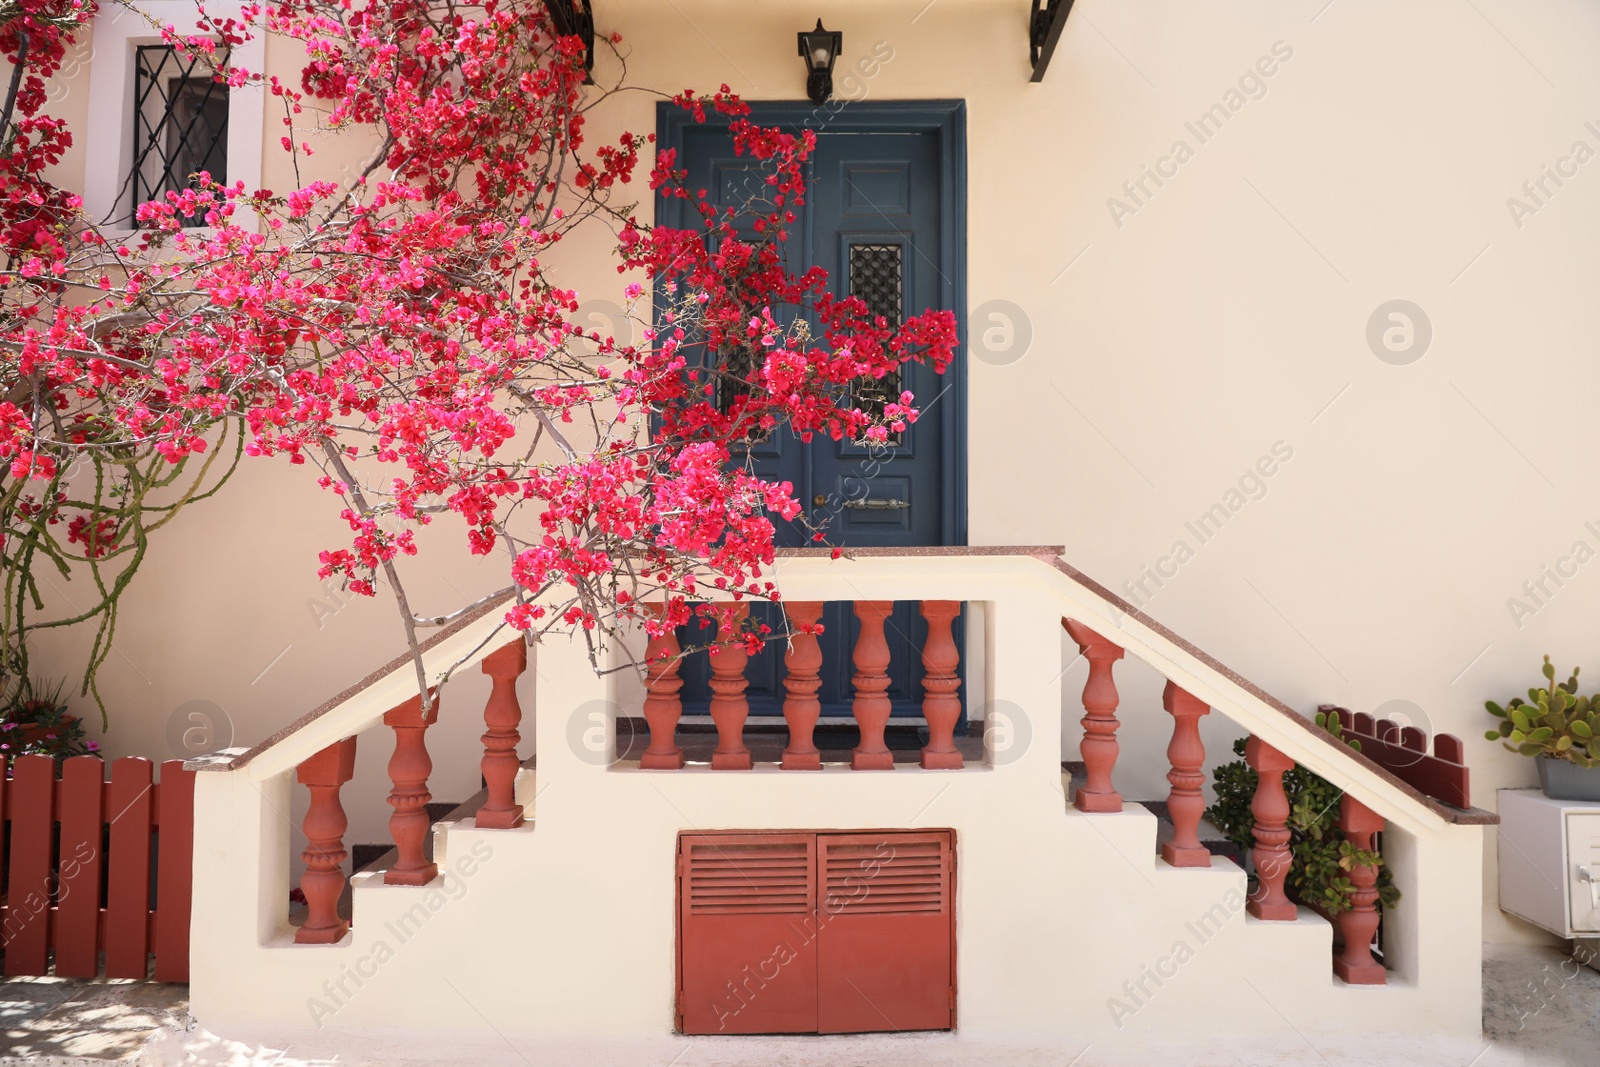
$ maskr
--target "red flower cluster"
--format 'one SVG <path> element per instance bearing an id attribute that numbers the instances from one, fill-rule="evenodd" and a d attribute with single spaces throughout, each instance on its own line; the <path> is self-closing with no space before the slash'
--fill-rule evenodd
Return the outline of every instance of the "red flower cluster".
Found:
<path id="1" fill-rule="evenodd" d="M 942 370 L 955 352 L 954 316 L 931 310 L 897 326 L 872 317 L 859 298 L 831 296 L 823 271 L 787 272 L 780 253 L 806 192 L 802 173 L 816 137 L 757 127 L 731 91 L 675 99 L 701 120 L 709 109 L 731 117 L 736 150 L 761 162 L 767 185 L 739 220 L 713 209 L 667 150 L 656 154 L 647 187 L 696 205 L 700 224 L 684 230 L 651 226 L 622 201 L 651 137 L 629 133 L 591 147 L 584 118 L 611 89 L 585 85 L 580 41 L 555 35 L 540 0 L 492 0 L 477 9 L 417 0 L 290 0 L 170 39 L 198 51 L 261 27 L 303 43 L 308 58 L 298 87 L 266 80 L 284 120 L 284 149 L 309 171 L 309 124 L 367 145 L 368 163 L 342 180 L 309 180 L 286 196 L 197 177 L 192 187 L 140 208 L 137 247 L 110 243 L 42 173 L 71 140 L 59 123 L 37 114 L 44 78 L 60 60 L 62 32 L 35 39 L 13 152 L 0 167 L 0 236 L 11 264 L 3 273 L 0 457 L 14 479 L 53 478 L 85 448 L 120 448 L 179 460 L 204 450 L 225 422 L 246 427 L 248 453 L 316 465 L 352 536 L 321 555 L 321 571 L 368 595 L 381 580 L 398 584 L 397 557 L 418 552 L 415 530 L 444 515 L 461 523 L 470 553 L 503 553 L 521 601 L 507 616 L 515 627 L 602 630 L 643 617 L 638 601 L 667 594 L 669 610 L 649 628 L 681 624 L 702 586 L 773 598 L 763 574 L 775 556 L 772 517 L 799 514 L 791 485 L 762 481 L 736 462 L 749 438 L 786 425 L 801 435 L 879 439 L 917 417 L 910 393 L 874 412 L 849 406 L 850 383 L 925 358 Z M 564 241 L 613 246 L 635 316 L 646 291 L 654 293 L 654 318 L 619 338 L 578 318 L 579 295 L 560 283 Z M 101 515 L 75 518 L 69 537 L 105 545 L 119 534 Z M 252 78 L 213 49 L 216 77 L 237 85 Z M 63 8 L 65 0 L 22 0 L 24 10 Z M 10 27 L 0 45 L 17 54 Z"/>

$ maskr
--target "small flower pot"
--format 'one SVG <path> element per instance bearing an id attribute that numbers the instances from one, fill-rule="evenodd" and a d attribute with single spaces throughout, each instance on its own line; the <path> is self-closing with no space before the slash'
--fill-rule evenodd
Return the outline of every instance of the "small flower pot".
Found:
<path id="1" fill-rule="evenodd" d="M 1536 759 L 1541 787 L 1545 795 L 1553 799 L 1584 801 L 1600 801 L 1600 766 L 1585 768 L 1571 762 L 1540 755 Z"/>
<path id="2" fill-rule="evenodd" d="M 16 726 L 5 739 L 15 744 L 23 745 L 39 743 L 48 739 L 54 734 L 57 739 L 70 732 L 76 724 L 78 718 L 69 715 L 63 717 L 59 724 L 43 725 L 29 723 Z"/>

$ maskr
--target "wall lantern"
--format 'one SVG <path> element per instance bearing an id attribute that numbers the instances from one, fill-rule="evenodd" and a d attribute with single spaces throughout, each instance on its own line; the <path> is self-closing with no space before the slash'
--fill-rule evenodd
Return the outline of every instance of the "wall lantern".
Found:
<path id="1" fill-rule="evenodd" d="M 799 55 L 805 60 L 808 72 L 807 91 L 810 102 L 819 105 L 827 101 L 832 93 L 832 71 L 842 46 L 842 33 L 838 31 L 826 31 L 819 17 L 814 31 L 802 31 L 797 34 Z"/>

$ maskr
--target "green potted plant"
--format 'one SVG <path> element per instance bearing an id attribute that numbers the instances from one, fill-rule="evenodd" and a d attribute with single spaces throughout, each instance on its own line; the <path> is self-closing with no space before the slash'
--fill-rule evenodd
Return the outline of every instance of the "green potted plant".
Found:
<path id="1" fill-rule="evenodd" d="M 77 755 L 98 754 L 99 744 L 85 738 L 81 719 L 71 714 L 67 706 L 60 701 L 61 685 L 52 686 L 36 683 L 30 688 L 20 684 L 0 701 L 0 763 L 22 755 L 41 754 L 61 759 Z"/>
<path id="2" fill-rule="evenodd" d="M 1567 681 L 1555 683 L 1556 670 L 1546 654 L 1542 669 L 1547 686 L 1529 689 L 1527 699 L 1516 697 L 1503 707 L 1494 701 L 1485 702 L 1488 712 L 1500 720 L 1496 729 L 1485 732 L 1488 740 L 1502 740 L 1507 749 L 1536 759 L 1541 786 L 1545 794 L 1554 799 L 1600 801 L 1600 751 L 1591 750 L 1596 734 L 1600 734 L 1600 698 L 1577 694 L 1579 670 L 1575 667 Z"/>

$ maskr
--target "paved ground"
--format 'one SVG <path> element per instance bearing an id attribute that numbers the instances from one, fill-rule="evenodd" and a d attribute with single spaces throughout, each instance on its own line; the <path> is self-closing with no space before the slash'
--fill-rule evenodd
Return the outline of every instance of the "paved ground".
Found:
<path id="1" fill-rule="evenodd" d="M 187 1015 L 186 988 L 126 982 L 12 978 L 0 983 L 0 1067 L 130 1064 L 141 1067 L 216 1066 L 232 1067 L 480 1067 L 557 1064 L 648 1065 L 652 1067 L 866 1067 L 935 1067 L 978 1063 L 990 1067 L 1251 1067 L 1366 1067 L 1395 1064 L 1411 1067 L 1600 1067 L 1600 973 L 1580 967 L 1556 949 L 1490 948 L 1485 963 L 1484 1036 L 1472 1041 L 1421 1041 L 1375 1035 L 1369 1041 L 1246 1043 L 1228 1037 L 1226 1025 L 1213 1037 L 1169 1045 L 1085 1044 L 1060 1037 L 985 1039 L 946 1034 L 874 1035 L 865 1037 L 697 1039 L 667 1035 L 648 1041 L 512 1042 L 492 1033 L 465 1043 L 458 1039 L 420 1039 L 416 1034 L 320 1032 L 314 1040 L 290 1045 L 224 1040 L 194 1025 Z"/>
<path id="2" fill-rule="evenodd" d="M 133 1062 L 155 1036 L 179 1031 L 189 1023 L 187 987 L 125 980 L 91 980 L 13 977 L 0 982 L 0 1064 L 83 1064 L 104 1065 L 110 1062 Z"/>

